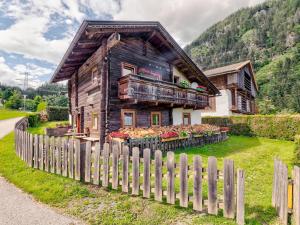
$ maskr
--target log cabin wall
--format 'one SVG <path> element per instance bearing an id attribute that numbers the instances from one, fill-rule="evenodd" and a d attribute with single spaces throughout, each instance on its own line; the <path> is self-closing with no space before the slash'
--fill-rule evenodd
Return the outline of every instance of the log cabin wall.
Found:
<path id="1" fill-rule="evenodd" d="M 80 132 L 84 132 L 86 128 L 89 128 L 91 137 L 99 137 L 100 129 L 100 117 L 101 85 L 101 78 L 103 74 L 103 65 L 105 53 L 102 46 L 89 58 L 88 58 L 84 64 L 74 74 L 70 80 L 70 84 L 71 94 L 70 92 L 71 100 L 71 112 L 73 120 L 73 125 L 76 125 L 76 119 L 79 112 L 81 115 L 81 128 Z M 93 115 L 98 115 L 98 122 L 97 129 L 93 129 L 92 125 L 92 121 Z M 92 71 L 94 76 L 94 80 L 92 80 Z"/>
<path id="2" fill-rule="evenodd" d="M 136 112 L 136 126 L 141 127 L 150 127 L 150 119 L 151 111 L 160 111 L 162 115 L 161 122 L 161 126 L 172 125 L 172 110 L 170 106 L 153 106 L 141 103 L 134 104 L 126 101 L 121 101 L 118 96 L 118 80 L 122 75 L 122 63 L 128 63 L 137 67 L 137 72 L 141 68 L 147 69 L 153 72 L 161 74 L 161 80 L 172 82 L 173 78 L 171 67 L 156 49 L 148 43 L 138 39 L 121 39 L 121 43 L 110 50 L 109 87 L 109 129 L 108 127 L 109 132 L 117 130 L 121 127 L 121 109 L 134 109 Z"/>

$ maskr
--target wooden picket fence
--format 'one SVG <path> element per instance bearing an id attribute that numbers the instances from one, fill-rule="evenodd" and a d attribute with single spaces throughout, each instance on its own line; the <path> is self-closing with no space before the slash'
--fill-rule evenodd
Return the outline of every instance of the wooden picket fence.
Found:
<path id="1" fill-rule="evenodd" d="M 274 159 L 274 173 L 273 182 L 272 203 L 273 207 L 275 207 L 280 219 L 283 224 L 288 224 L 289 218 L 289 214 L 293 215 L 292 216 L 292 224 L 300 225 L 300 167 L 294 166 L 292 173 L 292 179 L 289 179 L 288 174 L 288 166 L 278 159 Z"/>
<path id="2" fill-rule="evenodd" d="M 219 209 L 223 209 L 223 216 L 227 218 L 236 218 L 237 224 L 244 224 L 244 186 L 245 178 L 244 171 L 240 169 L 235 171 L 233 160 L 227 159 L 224 160 L 224 167 L 222 171 L 217 169 L 217 159 L 214 157 L 208 157 L 208 168 L 204 167 L 200 156 L 194 156 L 193 161 L 193 165 L 188 165 L 188 158 L 186 153 L 181 153 L 179 163 L 176 162 L 174 152 L 170 151 L 166 153 L 166 161 L 163 160 L 162 151 L 157 150 L 151 156 L 151 150 L 148 148 L 141 150 L 135 146 L 130 152 L 129 147 L 123 145 L 121 150 L 119 145 L 114 144 L 111 146 L 106 142 L 101 150 L 99 143 L 92 147 L 91 142 L 82 143 L 77 139 L 70 139 L 58 137 L 50 137 L 43 135 L 34 135 L 22 130 L 15 128 L 16 142 L 16 154 L 30 166 L 44 171 L 61 175 L 69 178 L 104 187 L 109 187 L 133 195 L 141 195 L 145 198 L 154 198 L 154 200 L 161 202 L 165 201 L 170 204 L 178 204 L 182 207 L 189 207 L 190 204 L 195 211 L 216 215 Z M 218 195 L 217 184 L 219 180 L 223 180 L 223 189 L 222 196 Z M 203 198 L 203 185 L 206 181 L 208 187 L 207 200 Z M 175 185 L 179 180 L 179 187 Z"/>

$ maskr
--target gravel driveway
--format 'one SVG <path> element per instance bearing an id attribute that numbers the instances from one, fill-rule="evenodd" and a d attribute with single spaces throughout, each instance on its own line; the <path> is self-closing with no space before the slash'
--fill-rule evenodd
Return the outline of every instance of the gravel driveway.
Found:
<path id="1" fill-rule="evenodd" d="M 61 225 L 80 224 L 84 224 L 77 220 L 64 215 L 59 214 L 59 213 L 45 205 L 37 202 L 28 194 L 24 193 L 13 185 L 8 182 L 2 177 L 0 175 L 0 225 Z M 21 118 L 13 118 L 15 119 L 0 120 L 0 139 L 13 130 L 15 123 Z"/>

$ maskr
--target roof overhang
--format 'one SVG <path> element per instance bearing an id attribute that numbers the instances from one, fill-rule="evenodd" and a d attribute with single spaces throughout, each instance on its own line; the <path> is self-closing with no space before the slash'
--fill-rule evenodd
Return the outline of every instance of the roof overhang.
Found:
<path id="1" fill-rule="evenodd" d="M 162 55 L 167 58 L 168 62 L 188 74 L 188 79 L 198 81 L 207 86 L 208 90 L 211 95 L 215 95 L 220 94 L 219 90 L 214 86 L 194 62 L 189 57 L 159 22 L 147 21 L 97 21 L 85 20 L 81 25 L 70 45 L 54 73 L 51 79 L 51 82 L 57 82 L 70 79 L 72 76 L 78 69 L 100 46 L 103 39 L 107 38 L 114 33 L 119 33 L 121 36 L 138 35 L 158 48 Z"/>

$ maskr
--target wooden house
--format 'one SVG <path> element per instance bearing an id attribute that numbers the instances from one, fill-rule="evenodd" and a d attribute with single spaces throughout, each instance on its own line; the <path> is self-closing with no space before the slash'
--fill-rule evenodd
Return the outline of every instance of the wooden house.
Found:
<path id="1" fill-rule="evenodd" d="M 99 138 L 102 144 L 110 132 L 115 131 L 123 127 L 140 127 L 163 126 L 177 124 L 194 124 L 201 123 L 201 115 L 200 110 L 208 106 L 208 97 L 219 94 L 218 90 L 186 54 L 159 22 L 115 21 L 84 21 L 75 36 L 68 49 L 57 68 L 51 80 L 53 82 L 68 80 L 68 90 L 70 102 L 70 111 L 73 125 L 78 133 L 83 133 Z M 192 87 L 183 87 L 182 81 L 187 81 Z M 204 86 L 202 90 L 197 89 L 198 85 Z"/>
<path id="2" fill-rule="evenodd" d="M 216 68 L 208 70 L 204 72 L 209 79 L 220 91 L 222 95 L 215 97 L 211 97 L 209 100 L 209 106 L 205 108 L 202 112 L 202 116 L 227 116 L 239 114 L 255 114 L 257 110 L 255 100 L 258 90 L 252 65 L 250 61 L 244 61 L 239 63 L 238 63 Z"/>

